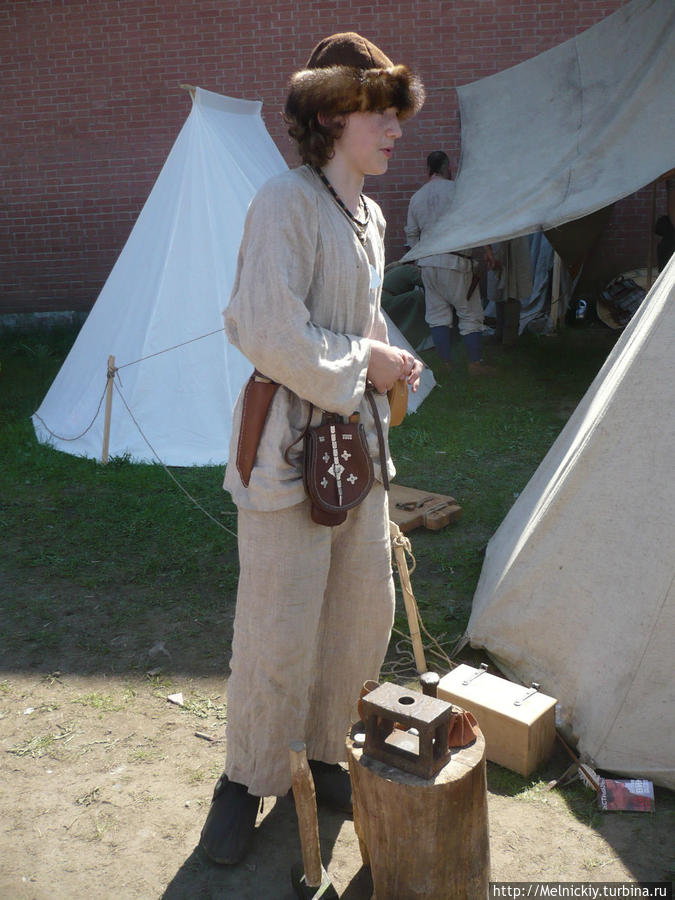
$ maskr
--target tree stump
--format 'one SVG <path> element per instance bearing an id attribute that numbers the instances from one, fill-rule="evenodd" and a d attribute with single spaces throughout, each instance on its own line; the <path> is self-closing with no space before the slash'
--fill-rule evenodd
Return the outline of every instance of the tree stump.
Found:
<path id="1" fill-rule="evenodd" d="M 354 824 L 364 864 L 370 866 L 374 889 L 373 900 L 486 900 L 489 888 L 489 848 L 485 748 L 484 737 L 479 733 L 473 744 L 453 752 L 450 760 L 433 779 L 426 780 L 365 756 L 360 746 L 355 746 L 351 736 L 347 738 L 347 754 L 353 790 Z"/>

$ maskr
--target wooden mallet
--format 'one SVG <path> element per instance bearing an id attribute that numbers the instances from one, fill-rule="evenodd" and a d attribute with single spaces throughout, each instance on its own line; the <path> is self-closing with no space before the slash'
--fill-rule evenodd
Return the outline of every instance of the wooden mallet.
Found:
<path id="1" fill-rule="evenodd" d="M 298 822 L 303 862 L 294 864 L 291 870 L 291 879 L 297 895 L 302 900 L 338 900 L 338 895 L 321 863 L 317 807 L 314 783 L 306 754 L 306 744 L 301 741 L 295 741 L 290 744 L 290 760 L 293 792 Z"/>

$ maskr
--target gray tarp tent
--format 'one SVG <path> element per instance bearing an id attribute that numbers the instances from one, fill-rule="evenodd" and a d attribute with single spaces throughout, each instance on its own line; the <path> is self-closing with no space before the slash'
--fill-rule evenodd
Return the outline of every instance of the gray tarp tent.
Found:
<path id="1" fill-rule="evenodd" d="M 509 677 L 527 683 L 534 680 L 559 701 L 560 725 L 588 760 L 612 772 L 650 779 L 675 789 L 675 669 L 672 648 L 675 617 L 675 262 L 673 258 L 632 320 L 569 422 L 489 543 L 465 637 L 474 646 L 485 648 Z M 453 207 L 406 259 L 470 247 L 556 226 L 597 210 L 649 183 L 675 164 L 675 4 L 670 0 L 634 0 L 579 37 L 507 71 L 459 89 L 462 121 L 462 160 Z"/>
<path id="2" fill-rule="evenodd" d="M 645 186 L 675 166 L 675 3 L 671 0 L 634 0 L 580 35 L 517 66 L 458 89 L 462 131 L 462 151 L 453 204 L 428 235 L 405 256 L 405 260 L 477 246 L 557 226 L 593 212 Z"/>
<path id="3" fill-rule="evenodd" d="M 506 674 L 521 682 L 539 681 L 544 692 L 559 699 L 560 727 L 578 742 L 581 753 L 601 768 L 675 788 L 675 659 L 673 648 L 675 617 L 675 262 L 674 256 L 633 318 L 571 418 L 489 543 L 464 640 L 487 650 Z"/>

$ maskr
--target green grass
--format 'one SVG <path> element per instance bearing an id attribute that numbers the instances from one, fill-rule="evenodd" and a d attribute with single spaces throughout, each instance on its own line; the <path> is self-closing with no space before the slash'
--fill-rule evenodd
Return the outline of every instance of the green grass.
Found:
<path id="1" fill-rule="evenodd" d="M 143 643 L 164 616 L 176 626 L 192 655 L 209 623 L 218 622 L 234 602 L 237 574 L 236 538 L 214 524 L 188 500 L 159 465 L 133 464 L 119 457 L 106 464 L 67 455 L 36 442 L 30 417 L 40 404 L 77 333 L 72 329 L 48 333 L 11 334 L 0 337 L 0 528 L 0 587 L 6 624 L 0 642 L 7 660 L 60 668 L 64 655 L 90 659 L 93 667 L 112 667 L 120 657 L 121 641 L 127 648 L 124 665 L 144 665 Z M 556 337 L 523 336 L 514 350 L 489 354 L 499 373 L 494 378 L 469 378 L 461 350 L 453 374 L 437 374 L 440 383 L 418 411 L 390 434 L 400 484 L 454 496 L 464 511 L 460 522 L 438 532 L 415 531 L 410 535 L 417 564 L 412 583 L 426 626 L 436 635 L 460 635 L 466 623 L 486 544 L 540 462 L 611 349 L 617 334 L 599 326 L 581 330 L 566 330 Z M 222 491 L 222 467 L 174 468 L 177 479 L 219 521 L 233 529 L 236 519 L 230 497 Z M 205 642 L 198 658 L 227 652 Z M 434 352 L 423 355 L 430 366 L 438 364 Z M 397 625 L 406 630 L 402 611 Z"/>
<path id="2" fill-rule="evenodd" d="M 114 712 L 124 709 L 125 704 L 119 702 L 112 696 L 98 692 L 93 692 L 75 698 L 70 702 L 94 709 L 100 712 Z"/>
<path id="3" fill-rule="evenodd" d="M 63 741 L 66 745 L 75 733 L 75 726 L 73 722 L 65 725 L 57 725 L 58 732 L 37 735 L 32 738 L 25 744 L 19 745 L 15 747 L 9 748 L 8 752 L 17 756 L 29 756 L 33 758 L 39 758 L 43 756 L 57 756 L 64 746 L 57 742 Z"/>
<path id="4" fill-rule="evenodd" d="M 75 329 L 49 333 L 12 334 L 0 336 L 0 480 L 0 591 L 4 622 L 0 634 L 0 656 L 7 667 L 39 667 L 49 671 L 71 667 L 93 671 L 151 667 L 145 654 L 157 638 L 158 621 L 162 628 L 194 633 L 183 655 L 195 657 L 197 621 L 202 634 L 222 618 L 224 601 L 233 599 L 237 576 L 236 538 L 209 520 L 178 488 L 160 465 L 135 465 L 123 458 L 112 459 L 108 465 L 62 453 L 36 442 L 30 415 L 38 408 L 77 334 Z M 181 483 L 216 519 L 232 529 L 236 510 L 222 489 L 222 467 L 197 467 L 172 470 Z M 215 635 L 199 660 L 212 660 L 218 649 Z"/>
<path id="5" fill-rule="evenodd" d="M 55 578 L 74 579 L 79 585 L 95 589 L 110 583 L 142 585 L 161 590 L 162 579 L 211 577 L 230 588 L 236 575 L 233 562 L 235 539 L 214 525 L 175 487 L 160 465 L 134 465 L 124 458 L 113 458 L 108 465 L 58 452 L 36 442 L 30 417 L 38 407 L 76 334 L 60 332 L 52 335 L 6 336 L 0 343 L 1 380 L 0 407 L 0 455 L 2 459 L 0 521 L 4 534 L 2 557 L 9 570 L 47 568 Z M 222 472 L 212 467 L 174 470 L 181 484 L 224 525 L 233 522 L 234 508 L 221 488 Z M 222 556 L 229 555 L 231 564 L 223 568 Z"/>

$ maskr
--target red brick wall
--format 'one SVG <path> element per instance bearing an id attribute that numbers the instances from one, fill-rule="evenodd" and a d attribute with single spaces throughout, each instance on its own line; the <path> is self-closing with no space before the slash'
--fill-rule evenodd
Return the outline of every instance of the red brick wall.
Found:
<path id="1" fill-rule="evenodd" d="M 456 164 L 460 143 L 456 96 L 452 88 L 506 68 L 561 43 L 621 6 L 623 0 L 418 0 L 381 6 L 340 0 L 282 0 L 264 5 L 243 0 L 4 0 L 0 7 L 0 77 L 3 89 L 0 173 L 0 312 L 90 308 L 123 245 L 189 109 L 189 97 L 177 85 L 187 82 L 230 95 L 263 100 L 265 122 L 290 164 L 295 158 L 280 117 L 287 75 L 304 62 L 316 40 L 337 30 L 361 30 L 397 61 L 403 61 L 419 71 L 428 89 L 428 100 L 422 113 L 408 126 L 386 177 L 367 186 L 383 207 L 389 223 L 387 253 L 392 260 L 403 252 L 402 227 L 409 196 L 423 181 L 425 156 L 431 149 L 446 148 Z M 617 205 L 606 244 L 608 255 L 632 265 L 643 262 L 648 195 L 645 191 Z"/>

